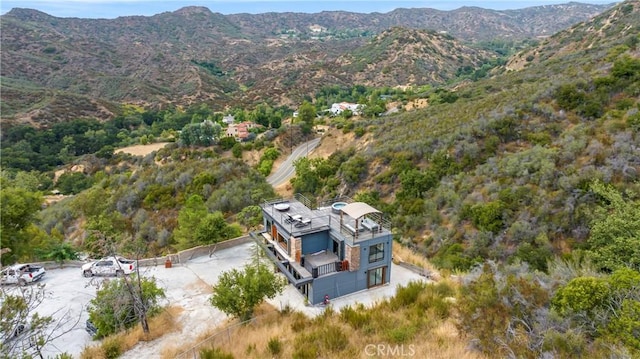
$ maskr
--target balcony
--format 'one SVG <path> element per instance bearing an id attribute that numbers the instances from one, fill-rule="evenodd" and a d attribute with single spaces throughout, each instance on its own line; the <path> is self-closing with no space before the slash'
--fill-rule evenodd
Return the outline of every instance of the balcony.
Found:
<path id="1" fill-rule="evenodd" d="M 249 234 L 258 245 L 262 248 L 267 256 L 287 278 L 291 284 L 298 288 L 299 287 L 313 280 L 312 274 L 297 263 L 285 253 L 275 241 L 273 241 L 268 233 L 259 233 L 253 232 Z"/>
<path id="2" fill-rule="evenodd" d="M 322 252 L 305 256 L 303 261 L 304 268 L 311 273 L 313 278 L 349 269 L 346 261 L 340 261 L 337 255 L 333 253 L 325 251 Z"/>

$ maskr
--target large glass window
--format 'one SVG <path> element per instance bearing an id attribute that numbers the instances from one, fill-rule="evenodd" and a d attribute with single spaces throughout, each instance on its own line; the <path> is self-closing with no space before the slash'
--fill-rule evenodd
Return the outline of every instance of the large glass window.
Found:
<path id="1" fill-rule="evenodd" d="M 369 247 L 369 263 L 373 263 L 375 262 L 382 261 L 384 258 L 384 243 L 380 243 Z"/>
<path id="2" fill-rule="evenodd" d="M 385 272 L 386 267 L 382 267 L 371 270 L 368 271 L 368 287 L 372 287 L 384 284 Z"/>

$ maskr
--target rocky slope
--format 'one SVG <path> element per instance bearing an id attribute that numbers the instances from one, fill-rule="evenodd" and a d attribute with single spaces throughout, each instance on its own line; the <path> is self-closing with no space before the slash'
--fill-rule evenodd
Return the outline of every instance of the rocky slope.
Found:
<path id="1" fill-rule="evenodd" d="M 267 102 L 274 104 L 296 105 L 306 95 L 313 94 L 320 86 L 363 84 L 374 86 L 441 84 L 452 78 L 460 67 L 477 67 L 494 55 L 471 48 L 467 42 L 493 38 L 520 39 L 546 35 L 592 16 L 608 7 L 571 3 L 565 5 L 545 6 L 509 11 L 496 11 L 477 8 L 466 8 L 445 12 L 429 9 L 400 9 L 384 14 L 361 14 L 341 12 L 324 12 L 317 14 L 276 13 L 253 15 L 243 14 L 225 16 L 202 7 L 189 7 L 148 17 L 139 16 L 123 17 L 111 20 L 97 19 L 57 18 L 35 10 L 15 9 L 2 16 L 1 31 L 2 118 L 7 122 L 30 122 L 41 125 L 63 120 L 82 117 L 110 118 L 119 114 L 119 103 L 135 103 L 153 106 L 185 105 L 204 101 L 221 110 L 226 107 Z"/>

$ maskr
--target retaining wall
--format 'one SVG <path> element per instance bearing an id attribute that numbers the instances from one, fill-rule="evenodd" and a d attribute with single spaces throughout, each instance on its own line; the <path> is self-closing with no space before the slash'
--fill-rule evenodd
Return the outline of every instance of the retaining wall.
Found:
<path id="1" fill-rule="evenodd" d="M 164 266 L 167 259 L 171 259 L 172 265 L 179 265 L 185 263 L 194 258 L 207 255 L 207 256 L 211 256 L 214 252 L 250 242 L 253 241 L 249 235 L 244 236 L 224 241 L 215 244 L 196 247 L 181 251 L 177 253 L 159 257 L 138 259 L 138 267 L 155 266 L 160 265 Z M 66 261 L 61 265 L 58 263 L 53 261 L 37 262 L 32 264 L 42 265 L 46 269 L 75 268 L 79 268 L 90 261 L 70 260 L 71 261 Z"/>
<path id="2" fill-rule="evenodd" d="M 407 262 L 402 261 L 398 261 L 397 264 L 398 265 L 427 278 L 428 279 L 432 279 L 432 273 L 427 268 L 423 268 Z"/>

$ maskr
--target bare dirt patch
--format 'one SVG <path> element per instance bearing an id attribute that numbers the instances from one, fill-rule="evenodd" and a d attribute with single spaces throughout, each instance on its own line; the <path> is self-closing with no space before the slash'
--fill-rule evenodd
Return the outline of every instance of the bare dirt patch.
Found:
<path id="1" fill-rule="evenodd" d="M 358 141 L 352 132 L 343 133 L 341 129 L 331 128 L 327 127 L 325 131 L 319 146 L 310 153 L 310 158 L 327 158 L 335 152 L 345 150 L 358 144 Z"/>
<path id="2" fill-rule="evenodd" d="M 161 142 L 145 145 L 138 145 L 130 146 L 118 149 L 113 153 L 124 153 L 136 156 L 145 156 L 166 146 L 169 142 Z"/>

